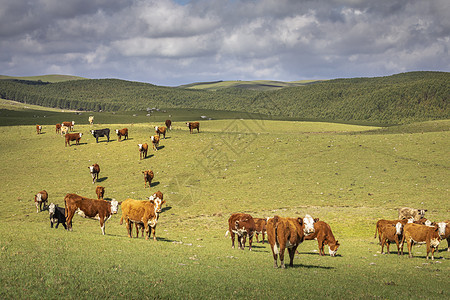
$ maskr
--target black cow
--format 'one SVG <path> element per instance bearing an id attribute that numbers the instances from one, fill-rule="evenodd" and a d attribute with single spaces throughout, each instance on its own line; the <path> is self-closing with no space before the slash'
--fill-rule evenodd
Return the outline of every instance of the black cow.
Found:
<path id="1" fill-rule="evenodd" d="M 65 229 L 67 229 L 66 222 L 65 212 L 65 208 L 61 207 L 58 206 L 53 203 L 52 202 L 49 206 L 50 222 L 51 228 L 53 228 L 53 225 L 56 224 L 55 228 L 58 228 L 59 225 L 61 222 Z"/>
<path id="2" fill-rule="evenodd" d="M 110 129 L 108 128 L 104 128 L 106 129 L 95 130 L 91 130 L 92 135 L 96 138 L 96 142 L 98 143 L 98 138 L 106 136 L 107 138 L 108 143 L 109 141 Z"/>

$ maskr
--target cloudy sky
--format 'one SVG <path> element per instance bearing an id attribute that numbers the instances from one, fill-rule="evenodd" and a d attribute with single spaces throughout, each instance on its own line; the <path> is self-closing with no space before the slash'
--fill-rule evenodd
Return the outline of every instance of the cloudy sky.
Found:
<path id="1" fill-rule="evenodd" d="M 94 78 L 117 78 L 170 86 L 202 81 L 227 80 L 251 80 L 264 79 L 290 81 L 306 79 L 325 79 L 347 77 L 368 77 L 389 75 L 402 72 L 418 70 L 450 71 L 450 5 L 448 0 L 63 0 L 0 0 L 0 75 L 27 76 L 50 74 L 63 74 Z"/>

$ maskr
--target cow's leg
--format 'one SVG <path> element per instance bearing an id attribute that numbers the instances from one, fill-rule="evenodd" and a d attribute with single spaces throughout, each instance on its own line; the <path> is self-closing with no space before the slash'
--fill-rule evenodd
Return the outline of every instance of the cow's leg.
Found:
<path id="1" fill-rule="evenodd" d="M 151 232 L 153 235 L 153 240 L 156 242 L 157 241 L 156 236 L 156 231 L 155 233 L 156 229 L 155 227 L 151 227 Z M 150 236 L 151 238 L 151 233 Z"/>
<path id="2" fill-rule="evenodd" d="M 246 242 L 246 234 L 243 234 L 241 238 L 241 249 L 244 250 Z"/>
<path id="3" fill-rule="evenodd" d="M 135 225 L 136 233 L 136 238 L 140 237 L 139 236 L 139 233 L 140 229 L 139 228 L 140 226 L 136 221 Z"/>
<path id="4" fill-rule="evenodd" d="M 145 231 L 145 239 L 148 240 L 150 235 L 150 226 L 148 224 L 148 220 L 147 218 L 143 218 L 142 220 L 144 225 Z"/>
<path id="5" fill-rule="evenodd" d="M 72 219 L 74 215 L 75 211 L 69 211 L 66 219 L 66 223 L 68 227 L 67 226 L 67 230 L 72 231 L 73 231 L 72 226 Z"/>
<path id="6" fill-rule="evenodd" d="M 384 254 L 384 247 L 386 242 L 385 239 L 382 239 L 381 242 L 381 254 Z"/>
<path id="7" fill-rule="evenodd" d="M 298 246 L 295 246 L 291 248 L 288 248 L 290 260 L 290 262 L 289 266 L 292 267 L 293 267 L 293 262 L 295 255 L 297 247 Z"/>
<path id="8" fill-rule="evenodd" d="M 265 238 L 265 234 L 263 230 L 262 232 L 262 242 L 264 245 L 265 241 L 264 243 Z"/>
<path id="9" fill-rule="evenodd" d="M 236 248 L 235 247 L 235 233 L 232 231 L 230 231 L 230 233 L 232 244 L 232 249 Z"/>
<path id="10" fill-rule="evenodd" d="M 446 239 L 448 244 L 447 247 L 447 251 L 450 251 L 450 237 L 449 237 L 447 238 Z"/>
<path id="11" fill-rule="evenodd" d="M 400 255 L 400 247 L 399 243 L 400 243 L 398 239 L 396 239 L 395 242 L 396 242 L 397 250 L 397 254 Z"/>
<path id="12" fill-rule="evenodd" d="M 252 251 L 252 244 L 253 236 L 250 236 L 249 239 L 249 251 Z"/>
<path id="13" fill-rule="evenodd" d="M 65 220 L 62 222 L 60 223 L 62 223 L 64 228 L 67 230 L 67 226 L 65 222 Z"/>
<path id="14" fill-rule="evenodd" d="M 39 202 L 35 202 L 37 213 L 39 213 Z"/>
<path id="15" fill-rule="evenodd" d="M 54 222 L 50 221 L 51 228 L 53 228 L 53 223 Z"/>
<path id="16" fill-rule="evenodd" d="M 126 220 L 127 233 L 129 238 L 132 238 L 131 231 L 132 222 L 128 219 L 130 218 L 126 218 L 125 222 Z"/>
<path id="17" fill-rule="evenodd" d="M 101 217 L 100 220 L 100 224 L 103 236 L 104 234 L 105 236 L 105 222 L 104 218 Z"/>
<path id="18" fill-rule="evenodd" d="M 388 239 L 387 244 L 387 254 L 390 254 L 389 248 L 390 244 L 390 242 Z"/>
<path id="19" fill-rule="evenodd" d="M 259 236 L 258 238 L 259 234 L 257 233 L 255 233 L 256 237 L 257 243 L 259 243 Z"/>
<path id="20" fill-rule="evenodd" d="M 412 249 L 412 241 L 410 240 L 408 240 L 407 243 L 409 255 L 409 258 L 412 258 L 411 247 Z"/>

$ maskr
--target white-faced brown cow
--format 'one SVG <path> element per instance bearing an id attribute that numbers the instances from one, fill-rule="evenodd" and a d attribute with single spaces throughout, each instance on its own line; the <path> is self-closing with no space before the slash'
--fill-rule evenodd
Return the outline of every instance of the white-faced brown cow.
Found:
<path id="1" fill-rule="evenodd" d="M 376 229 L 374 237 L 375 238 L 377 237 L 377 233 L 378 233 L 379 241 L 380 246 L 381 244 L 381 229 L 383 226 L 390 225 L 395 225 L 400 222 L 402 225 L 403 226 L 408 223 L 413 223 L 413 219 L 411 218 L 409 219 L 392 220 L 388 220 L 382 219 L 377 221 L 376 225 Z"/>
<path id="2" fill-rule="evenodd" d="M 55 129 L 55 131 L 57 134 L 61 132 L 61 124 L 56 124 Z"/>
<path id="3" fill-rule="evenodd" d="M 102 199 L 104 198 L 105 188 L 106 187 L 101 186 L 97 186 L 95 191 L 97 196 L 97 199 Z"/>
<path id="4" fill-rule="evenodd" d="M 279 255 L 281 268 L 285 268 L 284 259 L 284 253 L 286 248 L 288 249 L 290 260 L 289 266 L 293 268 L 293 261 L 297 247 L 303 242 L 306 235 L 314 233 L 314 222 L 318 221 L 318 219 L 314 219 L 309 215 L 307 215 L 303 218 L 285 218 L 277 216 L 268 219 L 267 224 L 267 236 L 269 244 L 270 244 L 274 260 L 274 267 L 278 268 L 277 261 Z"/>
<path id="5" fill-rule="evenodd" d="M 87 218 L 96 219 L 100 221 L 101 230 L 103 235 L 105 235 L 105 223 L 112 215 L 117 213 L 119 203 L 115 200 L 109 201 L 103 200 L 91 199 L 74 194 L 69 193 L 64 197 L 65 206 L 67 229 L 72 231 L 72 220 L 74 215 L 77 211 L 80 216 Z"/>
<path id="6" fill-rule="evenodd" d="M 389 247 L 391 242 L 395 242 L 397 246 L 397 254 L 400 255 L 401 253 L 400 248 L 400 244 L 402 240 L 403 234 L 403 229 L 404 225 L 402 223 L 398 222 L 394 225 L 395 224 L 388 224 L 382 225 L 380 229 L 381 249 L 381 253 L 384 254 L 384 245 L 386 245 L 387 249 L 387 254 L 390 254 Z"/>
<path id="7" fill-rule="evenodd" d="M 165 121 L 165 124 L 167 128 L 168 129 L 172 130 L 172 125 L 171 127 L 172 121 L 168 119 Z"/>
<path id="8" fill-rule="evenodd" d="M 36 128 L 37 134 L 41 134 L 42 130 L 42 126 L 40 125 L 36 125 Z"/>
<path id="9" fill-rule="evenodd" d="M 65 146 L 69 145 L 69 147 L 71 146 L 70 142 L 72 141 L 76 141 L 76 145 L 79 145 L 79 142 L 83 134 L 81 133 L 66 133 L 65 136 Z"/>
<path id="10" fill-rule="evenodd" d="M 123 140 L 128 139 L 128 129 L 126 128 L 122 128 L 124 129 L 118 130 L 117 128 L 116 133 L 118 137 L 118 141 L 120 142 L 121 140 L 122 135 L 124 138 L 125 139 Z"/>
<path id="11" fill-rule="evenodd" d="M 61 126 L 65 126 L 68 127 L 70 131 L 74 131 L 74 124 L 75 122 L 73 121 L 71 122 L 64 122 L 60 123 L 63 125 Z"/>
<path id="12" fill-rule="evenodd" d="M 264 243 L 266 231 L 267 231 L 266 224 L 267 226 L 267 219 L 265 218 L 254 218 L 256 229 L 256 231 L 255 231 L 257 243 L 259 243 L 259 234 L 263 235 L 262 236 L 262 243 Z"/>
<path id="13" fill-rule="evenodd" d="M 152 170 L 145 170 L 147 171 L 142 171 L 142 172 L 144 175 L 144 187 L 145 189 L 148 182 L 149 185 L 149 189 L 151 186 L 151 182 L 154 177 L 154 174 Z"/>
<path id="14" fill-rule="evenodd" d="M 146 159 L 148 150 L 148 144 L 146 143 L 142 144 L 138 144 L 140 156 L 140 160 L 145 159 Z"/>
<path id="15" fill-rule="evenodd" d="M 232 244 L 232 248 L 234 248 L 235 238 L 236 234 L 238 238 L 238 248 L 244 250 L 247 236 L 249 240 L 249 250 L 252 251 L 252 242 L 253 236 L 256 230 L 255 222 L 252 216 L 248 214 L 242 213 L 236 213 L 231 215 L 228 221 L 229 228 L 225 236 L 226 236 L 230 233 Z"/>
<path id="16" fill-rule="evenodd" d="M 447 251 L 450 251 L 450 220 L 448 220 L 444 222 L 440 222 L 436 225 L 439 227 L 439 235 L 441 239 L 442 240 L 446 240 L 447 242 Z"/>
<path id="17" fill-rule="evenodd" d="M 165 139 L 167 128 L 163 126 L 160 127 L 156 126 L 155 125 L 155 130 L 156 134 L 160 137 L 162 134 L 163 136 L 164 140 Z"/>
<path id="18" fill-rule="evenodd" d="M 98 164 L 94 164 L 88 167 L 89 168 L 92 179 L 92 182 L 93 184 L 98 180 L 99 176 L 100 168 Z"/>
<path id="19" fill-rule="evenodd" d="M 157 198 L 146 201 L 147 200 L 140 200 L 128 199 L 124 201 L 121 205 L 122 212 L 122 216 L 120 221 L 120 225 L 122 225 L 124 220 L 126 221 L 128 237 L 132 238 L 131 231 L 132 227 L 132 223 L 138 223 L 145 227 L 146 234 L 145 236 L 146 240 L 153 234 L 153 240 L 157 241 L 155 232 L 162 206 L 166 202 L 160 198 Z"/>
<path id="20" fill-rule="evenodd" d="M 419 219 L 424 218 L 425 212 L 428 210 L 424 209 L 416 209 L 405 207 L 399 209 L 399 214 L 398 219 L 408 219 L 413 218 L 415 222 L 416 221 L 421 220 Z"/>
<path id="21" fill-rule="evenodd" d="M 142 233 L 142 237 L 144 236 L 144 232 L 146 227 L 143 222 L 131 222 L 135 224 L 136 234 L 136 238 L 140 237 L 139 236 L 139 232 L 141 231 Z M 159 200 L 157 199 L 163 200 L 163 193 L 160 191 L 158 191 L 153 194 L 153 195 L 149 197 L 149 200 Z M 158 217 L 159 219 L 159 214 Z"/>
<path id="22" fill-rule="evenodd" d="M 38 212 L 44 210 L 48 199 L 48 193 L 44 190 L 42 190 L 34 196 L 35 206 L 36 204 L 37 214 Z"/>
<path id="23" fill-rule="evenodd" d="M 330 257 L 334 257 L 340 245 L 338 241 L 335 238 L 333 234 L 330 225 L 322 221 L 314 222 L 314 233 L 305 236 L 305 240 L 318 240 L 319 253 L 321 256 L 325 256 L 324 247 L 326 245 L 328 245 Z"/>
<path id="24" fill-rule="evenodd" d="M 154 150 L 157 151 L 159 146 L 160 139 L 158 135 L 153 135 L 155 136 L 151 136 L 152 145 Z"/>
<path id="25" fill-rule="evenodd" d="M 408 247 L 409 257 L 412 258 L 412 252 L 411 252 L 413 244 L 426 244 L 427 248 L 427 254 L 426 258 L 428 259 L 429 253 L 431 251 L 432 260 L 434 260 L 434 251 L 438 248 L 440 241 L 439 230 L 438 226 L 433 226 L 433 227 L 411 223 L 407 223 L 404 227 L 404 231 L 402 240 L 401 245 L 402 250 L 401 251 L 403 256 L 403 248 L 405 240 Z"/>
<path id="26" fill-rule="evenodd" d="M 192 134 L 194 129 L 198 129 L 197 130 L 199 134 L 199 122 L 187 122 L 186 124 L 189 129 L 191 134 Z"/>

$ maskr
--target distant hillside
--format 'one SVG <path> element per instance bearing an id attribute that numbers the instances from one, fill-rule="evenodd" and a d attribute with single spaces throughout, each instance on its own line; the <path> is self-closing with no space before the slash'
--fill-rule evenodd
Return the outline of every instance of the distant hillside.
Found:
<path id="1" fill-rule="evenodd" d="M 35 76 L 19 77 L 15 77 L 3 75 L 0 75 L 0 79 L 13 79 L 31 81 L 38 81 L 55 83 L 57 82 L 61 82 L 73 80 L 78 80 L 87 79 L 85 78 L 76 76 L 66 75 L 49 75 Z"/>
<path id="2" fill-rule="evenodd" d="M 264 91 L 284 88 L 289 87 L 303 86 L 309 84 L 319 82 L 321 81 L 316 80 L 308 80 L 288 82 L 276 81 L 265 80 L 247 81 L 236 81 L 223 81 L 205 82 L 201 82 L 184 85 L 180 86 L 180 88 L 197 89 L 201 89 L 214 91 L 227 88 L 237 88 L 253 90 Z"/>
<path id="3" fill-rule="evenodd" d="M 165 108 L 187 108 L 238 111 L 299 119 L 335 121 L 360 121 L 383 124 L 396 124 L 441 119 L 450 119 L 449 99 L 450 93 L 450 72 L 409 72 L 385 77 L 341 79 L 330 80 L 301 86 L 264 90 L 256 90 L 232 87 L 225 87 L 215 90 L 157 86 L 150 84 L 112 79 L 76 80 L 53 83 L 40 81 L 0 80 L 0 97 L 25 103 L 69 109 L 97 111 L 132 110 L 143 110 L 154 107 Z"/>

